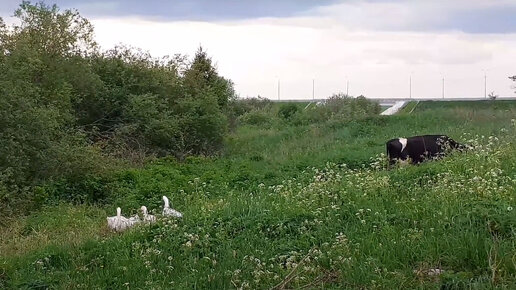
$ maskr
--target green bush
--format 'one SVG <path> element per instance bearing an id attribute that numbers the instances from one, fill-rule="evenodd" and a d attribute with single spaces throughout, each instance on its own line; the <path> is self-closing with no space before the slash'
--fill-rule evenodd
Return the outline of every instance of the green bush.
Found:
<path id="1" fill-rule="evenodd" d="M 333 119 L 334 122 L 347 122 L 360 119 L 365 117 L 378 115 L 381 109 L 378 103 L 367 100 L 365 97 L 361 96 L 354 98 L 341 94 L 336 94 L 331 97 L 321 106 L 316 109 L 321 111 L 321 115 L 325 116 L 328 120 Z"/>
<path id="2" fill-rule="evenodd" d="M 235 97 L 232 82 L 218 75 L 217 70 L 204 50 L 199 49 L 191 62 L 182 56 L 177 55 L 172 58 L 154 58 L 148 53 L 130 47 L 120 46 L 101 53 L 93 39 L 93 26 L 76 11 L 70 10 L 60 11 L 57 6 L 48 6 L 42 2 L 37 4 L 23 2 L 14 14 L 20 22 L 8 28 L 0 18 L 0 121 L 0 140 L 0 176 L 6 176 L 0 187 L 1 192 L 18 192 L 17 187 L 30 186 L 52 180 L 71 179 L 87 174 L 97 172 L 113 161 L 106 155 L 132 160 L 145 160 L 147 156 L 160 156 L 171 155 L 182 158 L 191 154 L 215 154 L 222 146 L 223 139 L 227 132 L 227 114 L 229 104 Z M 13 194 L 2 194 L 3 199 L 12 198 Z"/>
<path id="3" fill-rule="evenodd" d="M 258 110 L 270 110 L 272 102 L 270 100 L 262 98 L 259 96 L 255 98 L 248 98 L 242 99 L 234 98 L 230 99 L 226 113 L 228 117 L 229 128 L 234 131 L 242 120 L 241 116 L 247 113 Z"/>
<path id="4" fill-rule="evenodd" d="M 294 115 L 291 119 L 291 123 L 295 125 L 306 125 L 315 123 L 319 123 L 326 122 L 328 119 L 328 115 L 325 110 L 319 107 L 311 106 L 313 107 L 310 107 L 305 110 L 301 111 Z"/>
<path id="5" fill-rule="evenodd" d="M 257 110 L 255 111 L 251 111 L 243 115 L 238 119 L 242 122 L 241 123 L 250 125 L 261 126 L 265 126 L 265 127 L 271 124 L 271 118 L 272 118 L 271 114 L 263 110 Z"/>
<path id="6" fill-rule="evenodd" d="M 282 104 L 278 112 L 278 116 L 286 120 L 290 120 L 298 110 L 298 106 L 296 104 L 292 103 L 287 103 L 289 104 Z"/>
<path id="7" fill-rule="evenodd" d="M 313 123 L 328 122 L 328 125 L 332 127 L 340 127 L 354 120 L 358 120 L 369 117 L 378 115 L 381 109 L 378 103 L 367 100 L 365 97 L 361 96 L 355 98 L 339 93 L 340 94 L 335 94 L 322 103 L 312 106 L 293 115 L 290 119 L 291 123 L 295 125 L 305 125 Z"/>
<path id="8" fill-rule="evenodd" d="M 90 100 L 81 107 L 88 117 L 83 120 L 88 128 L 94 127 L 98 130 L 91 130 L 97 137 L 111 139 L 115 145 L 115 153 L 121 145 L 142 155 L 152 155 L 163 156 L 171 154 L 179 157 L 191 154 L 212 154 L 222 146 L 222 141 L 227 131 L 227 118 L 225 114 L 229 101 L 235 97 L 231 82 L 218 75 L 208 56 L 201 48 L 196 54 L 192 63 L 189 66 L 184 58 L 176 57 L 171 60 L 153 58 L 147 53 L 125 47 L 118 47 L 105 54 L 95 57 L 94 67 L 105 87 L 100 99 Z M 103 108 L 99 110 L 93 108 Z"/>
<path id="9" fill-rule="evenodd" d="M 263 110 L 270 107 L 272 103 L 269 99 L 262 98 L 259 96 L 255 98 L 234 99 L 229 103 L 231 111 L 235 113 L 233 114 L 237 117 L 254 110 Z"/>
<path id="10" fill-rule="evenodd" d="M 81 56 L 93 52 L 95 45 L 91 39 L 92 28 L 88 21 L 71 11 L 60 13 L 56 6 L 47 6 L 42 3 L 32 5 L 24 1 L 14 15 L 21 20 L 21 25 L 13 25 L 12 29 L 7 29 L 4 25 L 0 25 L 0 64 L 2 72 L 0 79 L 0 138 L 3 142 L 0 151 L 0 173 L 10 172 L 12 177 L 6 186 L 29 184 L 52 177 L 80 175 L 87 168 L 96 168 L 95 158 L 82 158 L 96 155 L 93 148 L 88 144 L 83 131 L 74 124 L 75 117 L 72 108 L 77 97 L 75 90 L 78 86 L 76 76 L 86 67 L 86 62 L 80 60 Z"/>

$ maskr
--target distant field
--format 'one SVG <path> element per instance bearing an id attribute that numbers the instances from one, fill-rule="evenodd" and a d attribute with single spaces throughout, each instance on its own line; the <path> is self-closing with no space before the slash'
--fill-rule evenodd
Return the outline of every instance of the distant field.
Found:
<path id="1" fill-rule="evenodd" d="M 243 126 L 227 138 L 224 151 L 217 157 L 194 157 L 180 163 L 170 159 L 161 159 L 140 169 L 125 170 L 107 177 L 86 177 L 74 186 L 55 184 L 41 189 L 41 195 L 62 191 L 72 194 L 103 196 L 106 204 L 73 205 L 69 204 L 48 205 L 42 211 L 12 222 L 9 227 L 0 229 L 0 288 L 141 289 L 217 289 L 238 288 L 261 289 L 325 288 L 340 289 L 427 289 L 512 288 L 516 281 L 516 102 L 421 102 L 411 114 L 372 117 L 347 123 L 329 123 L 301 126 L 278 124 L 267 127 Z M 385 169 L 385 142 L 391 138 L 422 134 L 446 134 L 461 142 L 476 146 L 476 150 L 419 166 L 404 166 L 390 170 Z M 181 221 L 161 221 L 155 225 L 138 228 L 122 234 L 109 233 L 105 227 L 105 216 L 114 214 L 116 205 L 122 207 L 124 215 L 134 214 L 143 203 L 154 213 L 160 213 L 161 195 L 168 195 L 173 206 L 186 216 Z M 437 271 L 445 271 L 439 277 L 431 274 Z"/>
<path id="2" fill-rule="evenodd" d="M 312 102 L 309 101 L 305 102 L 274 102 L 272 103 L 274 107 L 278 108 L 283 104 L 293 104 L 297 105 L 300 109 L 304 109 L 309 103 L 311 107 L 312 106 L 315 105 L 315 102 Z M 381 112 L 385 111 L 387 109 L 392 106 L 381 106 Z"/>
<path id="3" fill-rule="evenodd" d="M 516 110 L 516 101 L 512 100 L 503 100 L 491 101 L 485 100 L 487 101 L 448 101 L 444 102 L 434 101 L 424 101 L 419 104 L 416 110 L 420 112 L 428 110 L 462 110 L 487 111 Z"/>

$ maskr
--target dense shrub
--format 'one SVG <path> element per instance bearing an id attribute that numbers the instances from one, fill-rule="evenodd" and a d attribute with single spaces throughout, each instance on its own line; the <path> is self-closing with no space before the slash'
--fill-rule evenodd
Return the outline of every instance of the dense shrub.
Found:
<path id="1" fill-rule="evenodd" d="M 58 176 L 78 175 L 84 167 L 97 167 L 87 163 L 91 158 L 82 158 L 94 151 L 87 142 L 82 130 L 74 125 L 75 117 L 72 108 L 74 101 L 81 96 L 75 92 L 80 86 L 78 75 L 87 70 L 86 61 L 81 57 L 94 51 L 95 44 L 91 39 L 92 28 L 88 21 L 71 11 L 60 13 L 56 6 L 49 7 L 42 4 L 31 5 L 24 2 L 15 14 L 21 21 L 21 25 L 15 25 L 9 29 L 2 25 L 0 32 L 0 64 L 2 73 L 0 77 L 0 138 L 2 142 L 0 149 L 0 173 L 10 172 L 9 186 Z"/>
<path id="2" fill-rule="evenodd" d="M 364 96 L 360 96 L 356 98 L 352 98 L 342 94 L 335 94 L 326 101 L 323 106 L 320 106 L 319 109 L 323 111 L 325 115 L 329 118 L 337 117 L 346 120 L 351 120 L 361 118 L 366 116 L 375 115 L 379 114 L 381 109 L 378 103 L 367 100 Z"/>
<path id="3" fill-rule="evenodd" d="M 243 98 L 245 99 L 232 98 L 228 104 L 227 112 L 228 120 L 230 128 L 234 130 L 238 125 L 238 121 L 242 119 L 241 116 L 255 110 L 263 110 L 262 114 L 266 114 L 266 110 L 270 109 L 272 102 L 268 99 L 262 98 L 260 96 L 253 98 Z"/>
<path id="4" fill-rule="evenodd" d="M 93 26 L 77 12 L 70 10 L 60 11 L 57 6 L 48 6 L 42 2 L 34 5 L 24 1 L 15 13 L 20 22 L 8 28 L 0 18 L 0 124 L 0 139 L 3 143 L 0 147 L 0 192 L 15 192 L 17 187 L 63 178 L 68 179 L 94 172 L 105 167 L 107 153 L 124 158 L 173 155 L 181 158 L 190 154 L 214 154 L 222 145 L 223 138 L 227 132 L 227 113 L 229 104 L 235 95 L 232 82 L 220 76 L 206 52 L 200 48 L 190 63 L 186 57 L 178 55 L 171 58 L 154 58 L 148 53 L 121 45 L 101 53 L 93 39 Z M 3 199 L 11 198 L 12 194 L 2 194 Z"/>
<path id="5" fill-rule="evenodd" d="M 271 114 L 266 111 L 262 110 L 255 110 L 244 114 L 238 119 L 244 124 L 266 126 L 270 124 L 272 120 L 272 118 Z"/>
<path id="6" fill-rule="evenodd" d="M 289 104 L 282 104 L 280 108 L 279 107 L 278 116 L 281 118 L 287 120 L 291 119 L 298 110 L 298 106 L 297 105 L 292 103 L 287 103 Z"/>
<path id="7" fill-rule="evenodd" d="M 298 114 L 295 114 L 294 118 L 292 118 L 292 123 L 298 125 L 304 125 L 312 123 L 327 122 L 332 126 L 341 126 L 351 121 L 377 115 L 379 114 L 381 110 L 380 106 L 377 102 L 369 101 L 365 97 L 361 96 L 355 98 L 339 93 L 340 94 L 335 94 L 322 103 L 309 107 Z"/>
<path id="8" fill-rule="evenodd" d="M 240 116 L 251 111 L 256 110 L 263 110 L 271 106 L 272 102 L 268 99 L 263 98 L 259 96 L 253 98 L 235 99 L 231 100 L 230 105 L 232 110 L 236 116 Z"/>
<path id="9" fill-rule="evenodd" d="M 312 104 L 307 106 L 294 103 L 282 103 L 273 105 L 270 100 L 258 98 L 246 99 L 236 99 L 231 101 L 229 107 L 232 116 L 236 116 L 236 120 L 231 122 L 244 124 L 265 126 L 268 127 L 273 124 L 283 125 L 287 124 L 296 126 L 323 123 L 333 127 L 340 127 L 352 121 L 378 115 L 380 111 L 379 103 L 368 100 L 362 96 L 354 98 L 341 94 L 335 94 L 322 103 Z"/>

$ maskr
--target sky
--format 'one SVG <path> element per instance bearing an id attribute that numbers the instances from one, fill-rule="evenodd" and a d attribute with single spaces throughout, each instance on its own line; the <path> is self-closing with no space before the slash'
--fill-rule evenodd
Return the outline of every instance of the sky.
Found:
<path id="1" fill-rule="evenodd" d="M 60 8 L 75 8 L 93 23 L 97 42 L 106 50 L 121 43 L 148 50 L 154 56 L 181 54 L 192 56 L 201 44 L 216 63 L 220 74 L 232 80 L 240 97 L 264 97 L 277 100 L 279 82 L 281 99 L 311 99 L 315 83 L 315 98 L 325 98 L 338 92 L 377 98 L 419 97 L 423 98 L 442 97 L 444 79 L 445 97 L 484 97 L 486 79 L 487 91 L 502 96 L 516 96 L 509 76 L 516 74 L 516 0 L 268 0 L 180 0 L 163 1 L 115 0 L 111 1 L 57 0 L 46 4 L 56 3 Z M 0 0 L 0 15 L 7 20 L 20 2 L 12 0 Z"/>

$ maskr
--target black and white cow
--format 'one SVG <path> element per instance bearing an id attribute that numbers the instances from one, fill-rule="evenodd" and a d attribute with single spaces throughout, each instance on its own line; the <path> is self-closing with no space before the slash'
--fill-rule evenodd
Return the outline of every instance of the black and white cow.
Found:
<path id="1" fill-rule="evenodd" d="M 398 138 L 390 140 L 386 143 L 387 155 L 389 159 L 389 164 L 392 165 L 398 160 L 404 161 L 410 159 L 414 165 L 422 162 L 426 159 L 432 159 L 442 157 L 448 150 L 453 149 L 461 150 L 466 149 L 466 146 L 458 143 L 451 138 L 445 135 L 424 135 L 422 136 L 417 136 L 406 138 Z"/>

